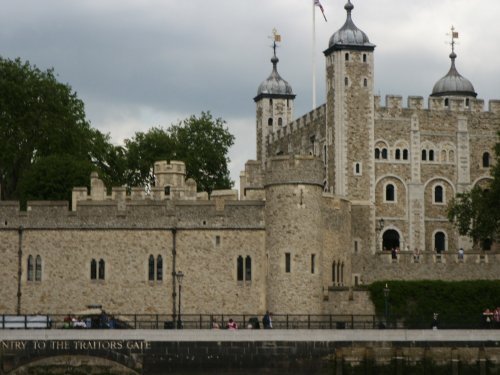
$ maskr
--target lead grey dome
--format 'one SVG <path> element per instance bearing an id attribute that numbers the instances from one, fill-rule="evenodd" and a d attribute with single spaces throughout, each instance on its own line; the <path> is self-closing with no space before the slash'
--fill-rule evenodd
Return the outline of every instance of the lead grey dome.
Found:
<path id="1" fill-rule="evenodd" d="M 273 69 L 269 77 L 260 84 L 258 88 L 257 95 L 254 99 L 256 101 L 263 97 L 272 97 L 295 98 L 291 85 L 285 80 L 280 76 L 277 70 L 277 64 L 279 61 L 275 54 L 271 60 L 273 65 Z"/>
<path id="2" fill-rule="evenodd" d="M 476 97 L 477 95 L 471 82 L 467 79 L 458 73 L 455 64 L 455 60 L 457 56 L 453 51 L 450 55 L 451 62 L 451 66 L 449 71 L 446 75 L 436 82 L 433 88 L 431 96 L 471 96 Z"/>
<path id="3" fill-rule="evenodd" d="M 351 47 L 355 46 L 362 47 L 376 47 L 369 40 L 368 36 L 363 31 L 356 27 L 356 26 L 352 20 L 351 13 L 354 8 L 350 0 L 347 3 L 344 7 L 347 12 L 347 18 L 343 26 L 330 37 L 329 44 L 329 48 L 336 46 L 336 47 L 347 46 Z"/>

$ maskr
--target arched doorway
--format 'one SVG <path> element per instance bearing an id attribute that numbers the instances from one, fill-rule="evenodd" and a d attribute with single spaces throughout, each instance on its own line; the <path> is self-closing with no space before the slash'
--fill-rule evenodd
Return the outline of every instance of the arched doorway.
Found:
<path id="1" fill-rule="evenodd" d="M 434 237 L 435 245 L 435 250 L 439 253 L 446 250 L 446 237 L 445 233 L 441 232 L 436 232 Z"/>
<path id="2" fill-rule="evenodd" d="M 391 250 L 392 248 L 399 247 L 400 245 L 400 239 L 399 234 L 396 230 L 388 229 L 390 230 L 386 230 L 383 234 L 383 249 L 386 250 Z"/>

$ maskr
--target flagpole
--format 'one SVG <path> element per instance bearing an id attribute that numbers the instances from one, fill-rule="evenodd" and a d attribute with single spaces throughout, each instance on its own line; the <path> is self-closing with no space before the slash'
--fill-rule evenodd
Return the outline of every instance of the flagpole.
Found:
<path id="1" fill-rule="evenodd" d="M 315 9 L 315 5 L 314 0 L 311 0 L 312 8 L 312 63 L 312 109 L 314 110 L 316 107 L 316 71 L 315 52 L 316 48 L 315 43 Z"/>

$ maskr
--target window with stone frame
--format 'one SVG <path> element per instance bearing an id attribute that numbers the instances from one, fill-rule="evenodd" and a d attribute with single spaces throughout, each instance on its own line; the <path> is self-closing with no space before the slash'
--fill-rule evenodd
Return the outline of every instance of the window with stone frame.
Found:
<path id="1" fill-rule="evenodd" d="M 291 254 L 289 253 L 285 253 L 285 271 L 286 273 L 290 273 L 291 271 Z"/>
<path id="2" fill-rule="evenodd" d="M 27 259 L 27 281 L 33 281 L 34 279 L 34 267 L 33 256 L 31 255 L 29 255 Z"/>
<path id="3" fill-rule="evenodd" d="M 403 149 L 403 160 L 408 160 L 409 156 L 408 151 L 408 149 Z"/>
<path id="4" fill-rule="evenodd" d="M 384 201 L 387 202 L 391 202 L 391 203 L 396 201 L 396 188 L 394 184 L 390 183 L 388 183 L 385 187 Z"/>
<path id="5" fill-rule="evenodd" d="M 489 152 L 484 152 L 482 158 L 482 167 L 485 168 L 489 168 L 490 166 L 490 156 Z"/>
<path id="6" fill-rule="evenodd" d="M 97 278 L 97 261 L 94 259 L 92 259 L 90 265 L 90 279 L 92 280 L 96 280 Z"/>
<path id="7" fill-rule="evenodd" d="M 381 152 L 379 148 L 375 148 L 375 159 L 380 159 L 381 156 Z"/>
<path id="8" fill-rule="evenodd" d="M 100 259 L 98 265 L 98 279 L 101 280 L 105 280 L 105 261 L 102 259 Z"/>
<path id="9" fill-rule="evenodd" d="M 444 191 L 444 187 L 441 185 L 436 185 L 434 186 L 433 199 L 433 203 L 438 204 L 444 204 L 445 202 Z"/>
<path id="10" fill-rule="evenodd" d="M 154 281 L 155 275 L 155 260 L 153 255 L 150 255 L 148 261 L 148 280 L 150 281 Z"/>
<path id="11" fill-rule="evenodd" d="M 41 281 L 42 279 L 42 260 L 40 255 L 38 255 L 36 256 L 35 265 L 35 281 Z"/>

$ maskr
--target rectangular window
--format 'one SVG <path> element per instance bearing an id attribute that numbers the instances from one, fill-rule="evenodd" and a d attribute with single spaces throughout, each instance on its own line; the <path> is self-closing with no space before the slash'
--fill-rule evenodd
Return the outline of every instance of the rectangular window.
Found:
<path id="1" fill-rule="evenodd" d="M 354 242 L 354 253 L 358 253 L 358 242 L 356 239 Z"/>
<path id="2" fill-rule="evenodd" d="M 215 245 L 218 246 L 220 245 L 221 239 L 219 235 L 216 235 L 215 238 Z"/>
<path id="3" fill-rule="evenodd" d="M 311 273 L 314 274 L 315 272 L 315 263 L 316 257 L 315 259 L 315 254 L 311 254 Z"/>
<path id="4" fill-rule="evenodd" d="M 285 271 L 286 273 L 290 273 L 291 271 L 291 254 L 289 253 L 285 253 Z"/>
<path id="5" fill-rule="evenodd" d="M 237 259 L 237 280 L 239 281 L 243 281 L 244 273 L 244 268 L 243 257 L 241 256 L 240 255 Z"/>

